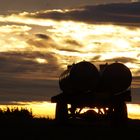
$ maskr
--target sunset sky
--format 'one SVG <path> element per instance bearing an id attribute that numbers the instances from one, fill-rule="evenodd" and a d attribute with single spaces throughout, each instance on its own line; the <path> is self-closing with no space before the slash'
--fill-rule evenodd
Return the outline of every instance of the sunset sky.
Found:
<path id="1" fill-rule="evenodd" d="M 84 60 L 89 61 L 96 65 L 102 63 L 118 61 L 128 66 L 131 70 L 134 78 L 132 86 L 134 101 L 140 104 L 140 97 L 139 93 L 140 89 L 140 25 L 140 2 L 137 0 L 119 0 L 115 2 L 112 0 L 23 0 L 0 0 L 0 80 L 0 104 L 6 104 L 17 101 L 49 101 L 52 96 L 61 92 L 58 86 L 58 79 L 61 72 L 65 69 L 67 65 Z"/>

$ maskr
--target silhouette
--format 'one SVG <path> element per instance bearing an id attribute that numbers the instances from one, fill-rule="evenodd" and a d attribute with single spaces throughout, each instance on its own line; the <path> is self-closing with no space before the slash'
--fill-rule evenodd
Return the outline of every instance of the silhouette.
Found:
<path id="1" fill-rule="evenodd" d="M 0 109 L 0 123 L 5 121 L 9 122 L 7 121 L 12 122 L 14 122 L 15 123 L 19 121 L 27 121 L 33 119 L 33 115 L 31 110 L 29 111 L 28 109 L 24 108 L 18 109 L 20 108 L 11 108 L 11 110 L 8 106 L 4 111 L 4 109 Z"/>
<path id="2" fill-rule="evenodd" d="M 59 80 L 59 85 L 62 92 L 62 93 L 59 94 L 51 98 L 51 102 L 57 103 L 56 104 L 56 114 L 55 119 L 59 121 L 66 121 L 72 119 L 90 120 L 88 119 L 95 121 L 103 119 L 106 120 L 111 120 L 113 123 L 118 124 L 118 122 L 122 124 L 126 123 L 128 119 L 126 101 L 129 102 L 131 101 L 131 87 L 132 76 L 131 72 L 128 67 L 121 63 L 115 62 L 111 64 L 108 64 L 108 63 L 100 65 L 100 69 L 98 70 L 95 65 L 89 62 L 85 61 L 81 61 L 81 62 L 75 64 L 69 65 L 65 71 L 60 75 Z M 91 109 L 86 112 L 82 113 L 82 110 L 86 107 L 90 108 Z M 97 111 L 95 113 L 95 107 Z"/>
<path id="3" fill-rule="evenodd" d="M 78 63 L 71 66 L 68 66 L 68 70 L 64 71 L 60 76 L 59 83 L 62 93 L 59 94 L 51 98 L 51 101 L 57 103 L 56 110 L 56 119 L 38 118 L 34 117 L 31 111 L 24 109 L 12 108 L 14 109 L 7 108 L 7 110 L 0 110 L 0 131 L 1 133 L 0 138 L 6 140 L 15 139 L 13 140 L 38 139 L 77 139 L 91 139 L 91 138 L 100 140 L 105 139 L 111 140 L 114 139 L 139 139 L 140 125 L 140 120 L 134 120 L 128 119 L 127 127 L 112 127 L 112 125 L 108 125 L 108 120 L 113 120 L 113 122 L 125 122 L 127 119 L 127 110 L 126 106 L 125 101 L 131 101 L 131 91 L 130 87 L 131 83 L 131 73 L 127 67 L 120 63 L 106 64 L 102 65 L 99 71 L 93 64 L 83 61 Z M 89 107 L 88 111 L 82 112 L 82 111 L 84 107 Z M 97 123 L 100 122 L 104 122 L 105 119 L 106 123 Z M 63 123 L 63 121 L 67 122 L 69 123 Z M 92 109 L 96 107 L 96 110 Z M 61 123 L 57 122 L 61 120 Z"/>
<path id="4" fill-rule="evenodd" d="M 0 138 L 3 140 L 27 140 L 25 139 L 30 140 L 36 139 L 34 140 L 55 139 L 89 139 L 93 138 L 96 139 L 101 140 L 105 139 L 112 140 L 112 138 L 116 140 L 120 139 L 140 139 L 140 134 L 139 136 L 140 128 L 140 120 L 133 120 L 129 119 L 128 122 L 128 127 L 114 127 L 104 124 L 106 125 L 98 124 L 100 123 L 95 124 L 89 123 L 81 123 L 81 121 L 77 123 L 76 123 L 72 121 L 70 123 L 66 123 L 62 124 L 63 123 L 58 123 L 56 120 L 44 118 L 39 118 L 31 117 L 31 113 L 27 111 L 29 113 L 24 113 L 26 114 L 25 116 L 23 112 L 23 117 L 21 118 L 22 115 L 15 115 L 18 113 L 14 113 L 17 111 L 22 112 L 21 110 L 15 110 L 17 109 L 11 110 L 7 109 L 5 112 L 5 110 L 0 113 L 2 118 L 0 120 L 0 131 L 1 133 Z M 98 114 L 92 110 L 88 110 L 86 113 L 80 114 L 80 117 L 84 120 L 88 119 L 90 122 L 94 119 L 96 120 L 100 114 Z M 27 118 L 25 117 L 27 114 Z"/>

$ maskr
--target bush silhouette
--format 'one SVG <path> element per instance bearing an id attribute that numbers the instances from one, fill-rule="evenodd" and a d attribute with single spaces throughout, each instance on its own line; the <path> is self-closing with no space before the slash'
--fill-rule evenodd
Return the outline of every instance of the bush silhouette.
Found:
<path id="1" fill-rule="evenodd" d="M 29 111 L 28 109 L 24 108 L 19 108 L 21 109 L 17 108 L 11 108 L 11 110 L 8 106 L 6 109 L 0 109 L 0 121 L 11 121 L 26 120 L 34 118 L 33 117 L 32 111 L 31 110 Z"/>

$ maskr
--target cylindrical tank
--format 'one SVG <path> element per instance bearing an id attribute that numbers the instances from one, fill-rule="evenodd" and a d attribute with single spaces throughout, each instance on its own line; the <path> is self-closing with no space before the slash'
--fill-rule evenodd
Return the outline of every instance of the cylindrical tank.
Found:
<path id="1" fill-rule="evenodd" d="M 94 91 L 98 83 L 99 79 L 99 72 L 95 65 L 92 64 L 92 63 L 85 61 L 81 61 L 81 62 L 74 64 L 68 67 L 68 69 L 66 70 L 60 75 L 59 80 L 59 85 L 61 90 L 65 93 L 74 93 L 78 94 L 89 91 Z"/>
<path id="2" fill-rule="evenodd" d="M 130 69 L 128 67 L 121 63 L 116 62 L 111 64 L 106 65 L 104 69 L 102 70 L 101 75 L 100 83 L 98 88 L 100 88 L 100 90 L 104 92 L 108 92 L 114 94 L 121 92 L 129 88 L 131 84 L 132 79 L 132 75 Z"/>

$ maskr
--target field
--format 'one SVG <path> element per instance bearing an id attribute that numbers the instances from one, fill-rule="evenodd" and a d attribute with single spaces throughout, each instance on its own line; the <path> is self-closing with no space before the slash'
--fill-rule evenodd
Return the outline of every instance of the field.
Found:
<path id="1" fill-rule="evenodd" d="M 87 140 L 90 139 L 99 140 L 106 139 L 111 140 L 132 139 L 130 140 L 140 139 L 140 120 L 136 120 L 128 119 L 128 121 L 125 125 L 120 123 L 114 125 L 109 120 L 107 121 L 103 120 L 93 121 L 71 120 L 64 122 L 59 122 L 53 119 L 45 118 L 33 118 L 32 113 L 26 110 L 20 110 L 17 109 L 10 111 L 11 110 L 1 111 L 0 116 L 0 139 L 7 140 L 44 140 L 65 139 L 65 140 L 69 139 L 73 140 L 74 139 L 79 139 L 77 140 L 83 139 Z"/>

